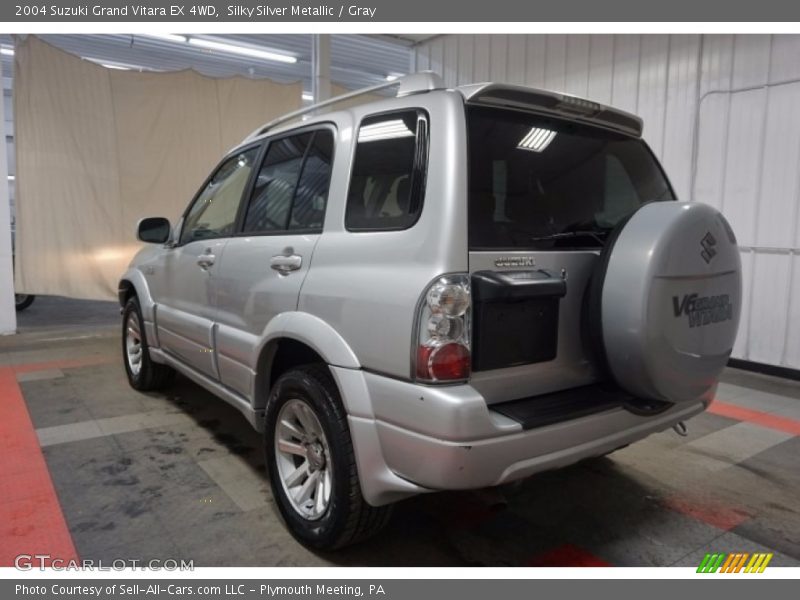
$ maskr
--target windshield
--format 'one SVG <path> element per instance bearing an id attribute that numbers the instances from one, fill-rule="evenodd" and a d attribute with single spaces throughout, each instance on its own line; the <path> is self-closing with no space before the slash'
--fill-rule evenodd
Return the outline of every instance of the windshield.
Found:
<path id="1" fill-rule="evenodd" d="M 674 195 L 659 165 L 643 141 L 595 127 L 518 112 L 484 108 L 468 108 L 469 179 L 469 241 L 471 249 L 517 248 L 544 249 L 598 248 L 615 225 L 644 203 L 651 201 L 674 200 Z"/>

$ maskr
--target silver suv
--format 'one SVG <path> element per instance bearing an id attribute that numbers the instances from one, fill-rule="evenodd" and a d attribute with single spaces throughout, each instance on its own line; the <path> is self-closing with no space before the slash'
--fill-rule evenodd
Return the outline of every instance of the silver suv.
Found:
<path id="1" fill-rule="evenodd" d="M 419 493 L 495 486 L 606 453 L 683 422 L 708 407 L 735 340 L 741 303 L 741 268 L 735 237 L 723 215 L 707 205 L 678 202 L 660 165 L 641 137 L 642 121 L 636 116 L 586 100 L 546 91 L 489 82 L 447 90 L 436 74 L 420 73 L 396 81 L 397 96 L 331 112 L 322 111 L 346 97 L 267 123 L 221 160 L 174 227 L 164 218 L 141 220 L 137 238 L 146 243 L 120 281 L 124 361 L 130 384 L 138 390 L 158 389 L 176 370 L 236 407 L 264 435 L 268 471 L 276 504 L 294 537 L 315 548 L 339 548 L 372 534 L 388 521 L 390 503 Z"/>

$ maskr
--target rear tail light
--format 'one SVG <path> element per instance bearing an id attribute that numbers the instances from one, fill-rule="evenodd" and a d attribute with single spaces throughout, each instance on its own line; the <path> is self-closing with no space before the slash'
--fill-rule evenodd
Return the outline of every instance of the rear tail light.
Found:
<path id="1" fill-rule="evenodd" d="M 427 382 L 451 382 L 469 379 L 471 368 L 470 333 L 470 297 L 469 276 L 465 274 L 444 276 L 434 281 L 426 291 L 419 305 L 417 319 L 418 326 L 415 339 L 413 375 L 417 380 Z"/>

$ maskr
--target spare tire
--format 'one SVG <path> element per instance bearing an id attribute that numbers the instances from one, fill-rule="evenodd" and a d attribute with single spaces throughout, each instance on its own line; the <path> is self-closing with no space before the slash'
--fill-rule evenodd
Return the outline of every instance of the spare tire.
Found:
<path id="1" fill-rule="evenodd" d="M 645 204 L 616 228 L 605 244 L 588 290 L 588 331 L 600 362 L 619 386 L 637 398 L 677 403 L 701 400 L 710 401 L 720 373 L 729 359 L 737 333 L 741 306 L 741 263 L 735 237 L 728 223 L 719 211 L 705 204 L 668 201 Z"/>

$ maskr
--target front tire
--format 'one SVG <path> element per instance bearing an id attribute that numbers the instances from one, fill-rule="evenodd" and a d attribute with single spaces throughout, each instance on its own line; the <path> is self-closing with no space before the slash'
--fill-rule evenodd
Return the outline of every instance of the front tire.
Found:
<path id="1" fill-rule="evenodd" d="M 308 365 L 286 372 L 275 384 L 266 405 L 265 442 L 266 461 L 273 495 L 282 517 L 293 536 L 304 545 L 321 550 L 336 549 L 359 542 L 375 534 L 386 525 L 391 514 L 391 506 L 373 507 L 366 503 L 361 492 L 354 452 L 346 416 L 337 387 L 326 365 Z"/>
<path id="2" fill-rule="evenodd" d="M 133 388 L 139 391 L 149 391 L 162 389 L 172 382 L 174 371 L 168 366 L 155 363 L 151 360 L 140 305 L 137 297 L 133 296 L 127 302 L 123 310 L 122 319 L 122 344 L 123 360 L 129 383 Z"/>

